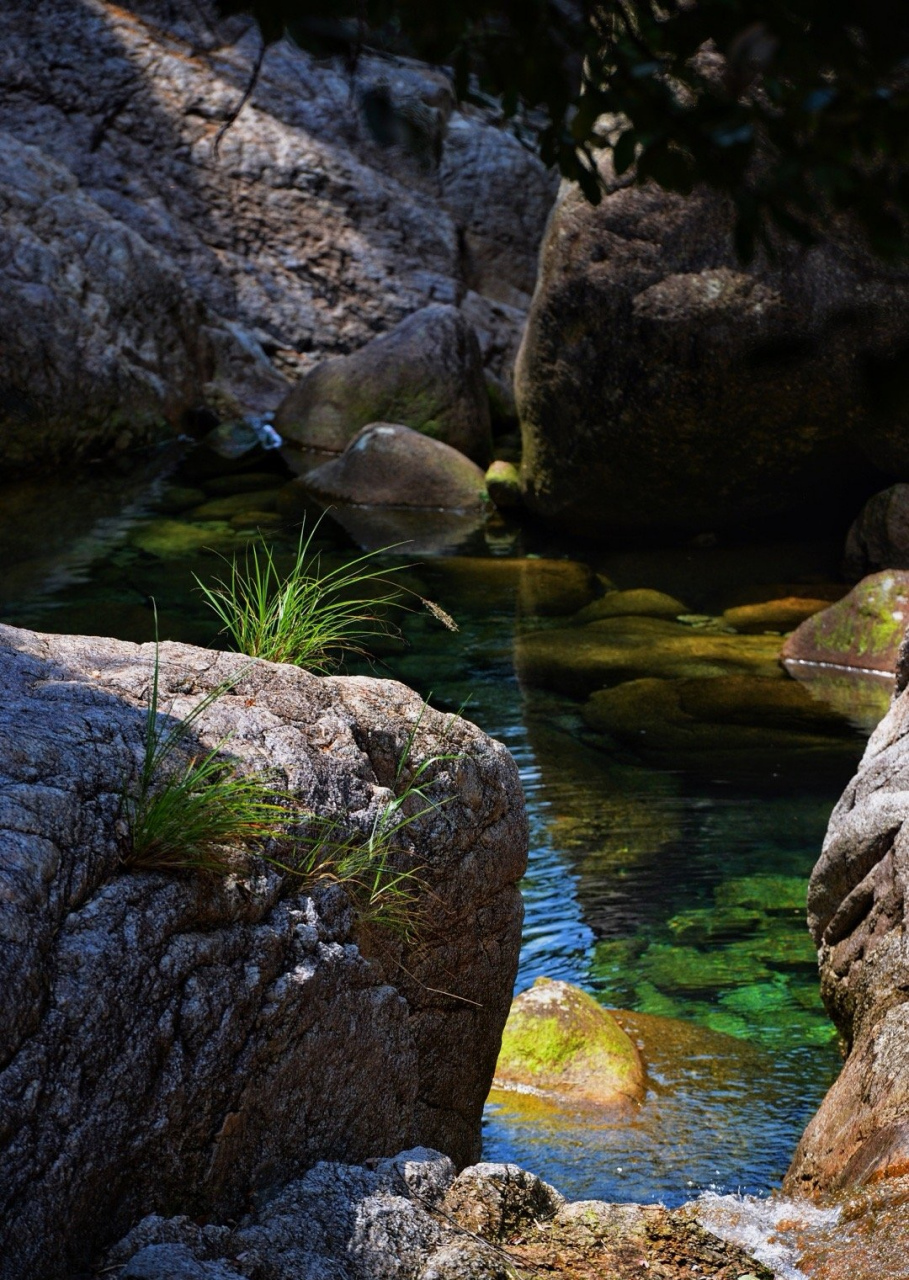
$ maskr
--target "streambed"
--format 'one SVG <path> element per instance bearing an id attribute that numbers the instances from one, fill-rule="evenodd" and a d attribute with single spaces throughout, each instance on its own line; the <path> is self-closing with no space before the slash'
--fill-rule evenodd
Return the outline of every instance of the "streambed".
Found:
<path id="1" fill-rule="evenodd" d="M 581 696 L 527 665 L 527 637 L 552 633 L 552 644 L 574 650 L 578 611 L 610 589 L 661 591 L 683 602 L 689 632 L 729 635 L 719 618 L 725 608 L 785 594 L 836 593 L 838 547 L 824 543 L 745 547 L 693 546 L 646 553 L 591 551 L 498 523 L 472 531 L 451 554 L 441 554 L 457 535 L 447 530 L 418 555 L 401 548 L 387 562 L 412 592 L 415 609 L 403 615 L 404 644 L 382 643 L 376 674 L 400 677 L 439 707 L 459 710 L 509 746 L 521 769 L 532 827 L 530 865 L 524 888 L 527 909 L 518 990 L 541 974 L 578 983 L 609 1005 L 641 1014 L 629 1027 L 644 1043 L 651 1084 L 646 1102 L 634 1116 L 571 1115 L 514 1095 L 492 1094 L 484 1125 L 484 1158 L 517 1160 L 573 1197 L 682 1203 L 700 1190 L 765 1194 L 779 1183 L 801 1130 L 837 1071 L 840 1057 L 818 995 L 814 953 L 804 925 L 804 890 L 832 808 L 861 754 L 865 734 L 887 706 L 887 682 L 830 682 L 811 692 L 824 714 L 808 736 L 771 732 L 749 754 L 724 737 L 719 751 L 671 752 L 593 727 Z M 276 457 L 225 472 L 190 457 L 163 479 L 148 472 L 0 493 L 0 617 L 16 625 L 145 641 L 154 638 L 154 600 L 162 638 L 217 645 L 217 625 L 195 586 L 225 571 L 222 557 L 264 539 L 284 563 L 292 558 L 300 515 L 280 499 L 287 477 Z M 328 517 L 315 535 L 326 566 L 358 554 L 349 535 Z M 646 630 L 620 683 L 651 679 Z M 420 607 L 418 596 L 434 601 L 456 619 L 456 635 Z M 759 698 L 752 713 L 738 712 L 737 729 L 766 729 Z M 697 652 L 679 678 L 699 679 Z M 67 533 L 51 544 L 44 532 L 63 523 Z"/>

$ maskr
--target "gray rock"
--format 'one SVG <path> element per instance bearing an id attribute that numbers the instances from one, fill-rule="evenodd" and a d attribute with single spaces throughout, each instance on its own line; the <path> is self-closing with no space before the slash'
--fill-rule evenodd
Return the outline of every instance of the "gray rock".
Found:
<path id="1" fill-rule="evenodd" d="M 219 1262 L 199 1262 L 185 1245 L 177 1244 L 148 1245 L 131 1258 L 119 1274 L 120 1280 L 244 1280 L 239 1272 Z"/>
<path id="2" fill-rule="evenodd" d="M 812 873 L 808 896 L 808 923 L 819 950 L 822 996 L 849 1052 L 844 1066 L 800 1142 L 785 1184 L 790 1191 L 826 1191 L 904 1174 L 909 1162 L 909 947 L 907 943 L 906 904 L 909 899 L 909 693 L 905 692 L 909 658 L 905 644 L 898 668 L 897 699 L 872 736 L 858 771 L 833 812 L 820 858 Z"/>
<path id="3" fill-rule="evenodd" d="M 214 150 L 219 131 L 242 97 L 259 49 L 260 35 L 245 17 L 220 21 L 210 0 L 135 1 L 125 8 L 106 1 L 48 0 L 37 6 L 14 0 L 0 10 L 0 205 L 4 231 L 0 262 L 0 313 L 7 339 L 0 370 L 2 461 L 20 466 L 45 458 L 133 443 L 203 402 L 225 418 L 271 407 L 285 388 L 326 356 L 351 352 L 430 302 L 457 304 L 469 286 L 524 303 L 553 179 L 508 133 L 477 114 L 453 112 L 451 86 L 444 74 L 408 61 L 363 57 L 353 82 L 340 64 L 315 60 L 286 41 L 268 49 L 256 91 Z M 365 104 L 386 99 L 394 121 L 410 123 L 427 143 L 421 153 L 400 136 L 379 137 Z M 512 346 L 515 323 L 502 312 L 505 337 L 490 340 L 497 351 Z M 458 240 L 467 237 L 480 268 L 467 271 Z"/>
<path id="4" fill-rule="evenodd" d="M 868 259 L 846 228 L 833 226 L 828 240 L 809 249 L 782 244 L 773 263 L 760 254 L 745 268 L 734 250 L 731 209 L 718 194 L 699 189 L 686 197 L 616 179 L 606 152 L 602 169 L 608 192 L 596 208 L 566 185 L 551 218 L 541 255 L 541 273 L 517 366 L 516 391 L 524 441 L 523 475 L 527 503 L 542 517 L 586 536 L 611 530 L 701 533 L 728 526 L 773 528 L 784 515 L 835 512 L 840 493 L 870 461 L 898 479 L 909 465 L 900 367 L 909 334 L 909 274 Z"/>
<path id="5" fill-rule="evenodd" d="M 515 1273 L 514 1268 L 502 1254 L 478 1241 L 459 1240 L 444 1246 L 431 1255 L 419 1275 L 419 1280 L 511 1280 Z"/>
<path id="6" fill-rule="evenodd" d="M 401 859 L 421 864 L 436 899 L 446 905 L 426 946 L 351 935 L 352 918 L 342 891 L 298 892 L 275 871 L 217 880 L 121 870 L 121 795 L 140 752 L 154 649 L 95 638 L 46 636 L 4 627 L 0 631 L 3 868 L 0 1033 L 0 1275 L 6 1280 L 41 1274 L 51 1280 L 77 1268 L 144 1216 L 178 1204 L 189 1215 L 230 1216 L 325 1157 L 363 1159 L 424 1142 L 464 1164 L 479 1153 L 479 1121 L 510 999 L 520 937 L 521 907 L 516 885 L 526 861 L 526 826 L 516 768 L 507 753 L 468 723 L 425 710 L 415 694 L 389 681 L 314 677 L 297 669 L 258 662 L 196 722 L 201 745 L 230 740 L 241 767 L 274 769 L 302 801 L 366 829 L 389 798 L 402 754 L 418 720 L 410 767 L 441 754 L 432 791 L 455 798 L 409 826 Z M 235 656 L 164 643 L 160 651 L 161 706 L 178 716 L 244 662 Z M 388 1198 L 403 1192 L 370 1173 L 367 1190 Z"/>
<path id="7" fill-rule="evenodd" d="M 869 499 L 850 528 L 845 546 L 844 573 L 847 578 L 857 580 L 871 573 L 888 568 L 909 569 L 909 484 L 897 484 Z"/>
<path id="8" fill-rule="evenodd" d="M 534 1175 L 513 1164 L 480 1163 L 464 1170 L 451 1186 L 443 1203 L 444 1211 L 457 1225 L 488 1240 L 504 1240 L 523 1226 L 552 1217 L 565 1202 L 564 1198 L 553 1188 Z"/>
<path id="9" fill-rule="evenodd" d="M 414 313 L 390 331 L 351 355 L 321 363 L 288 393 L 277 409 L 275 427 L 285 439 L 306 448 L 342 452 L 364 426 L 377 421 L 400 423 L 454 448 L 478 462 L 487 462 L 491 447 L 489 408 L 478 341 L 470 325 L 455 307 L 434 305 Z"/>
<path id="10" fill-rule="evenodd" d="M 375 422 L 361 429 L 340 456 L 307 473 L 296 482 L 322 497 L 346 504 L 469 511 L 482 509 L 485 490 L 484 472 L 464 455 L 450 446 L 404 426 L 387 422 Z"/>

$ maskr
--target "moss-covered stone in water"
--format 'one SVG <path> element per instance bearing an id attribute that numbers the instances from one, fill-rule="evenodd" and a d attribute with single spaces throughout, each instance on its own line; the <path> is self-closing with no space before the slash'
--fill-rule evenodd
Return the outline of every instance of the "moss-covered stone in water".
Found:
<path id="1" fill-rule="evenodd" d="M 731 879 L 716 888 L 715 899 L 718 906 L 738 907 L 761 911 L 769 914 L 803 918 L 806 911 L 807 882 L 804 878 L 778 875 L 757 875 Z"/>
<path id="2" fill-rule="evenodd" d="M 789 632 L 807 619 L 828 608 L 830 601 L 814 598 L 807 595 L 789 597 L 757 603 L 735 606 L 724 610 L 723 619 L 739 633 Z"/>
<path id="3" fill-rule="evenodd" d="M 711 907 L 694 909 L 679 913 L 668 921 L 668 928 L 679 943 L 698 945 L 705 943 L 737 939 L 754 932 L 762 921 L 761 912 L 740 907 L 717 908 Z"/>
<path id="4" fill-rule="evenodd" d="M 273 488 L 249 492 L 242 492 L 215 498 L 200 505 L 192 511 L 192 518 L 198 520 L 220 520 L 229 519 L 238 513 L 254 511 L 274 511 L 277 504 L 277 490 Z"/>
<path id="5" fill-rule="evenodd" d="M 785 675 L 779 665 L 779 642 L 775 637 L 720 634 L 700 631 L 662 618 L 644 617 L 612 617 L 580 626 L 527 633 L 516 638 L 515 665 L 519 678 L 529 685 L 547 688 L 576 697 L 586 696 L 603 687 L 646 677 L 674 679 L 748 675 L 782 679 Z"/>
<path id="6" fill-rule="evenodd" d="M 677 599 L 657 590 L 640 588 L 622 591 L 611 591 L 581 611 L 577 616 L 576 621 L 583 623 L 621 616 L 642 616 L 675 619 L 687 613 L 687 606 Z"/>
<path id="7" fill-rule="evenodd" d="M 893 672 L 898 649 L 909 622 L 909 571 L 888 570 L 865 578 L 843 599 L 804 622 L 785 643 L 782 656 L 788 660 L 824 663 L 887 672 Z"/>
<path id="8" fill-rule="evenodd" d="M 567 983 L 538 978 L 533 987 L 515 999 L 504 1030 L 495 1079 L 497 1087 L 531 1087 L 548 1094 L 601 1105 L 640 1100 L 645 1092 L 645 1074 L 638 1050 L 610 1013 L 585 992 Z"/>
<path id="9" fill-rule="evenodd" d="M 735 953 L 730 948 L 708 951 L 654 942 L 639 959 L 639 972 L 662 991 L 673 994 L 708 994 L 724 988 L 747 985 L 770 977 L 770 971 L 755 957 L 747 953 Z"/>
<path id="10" fill-rule="evenodd" d="M 159 519 L 137 525 L 130 534 L 130 544 L 148 553 L 163 559 L 180 559 L 204 549 L 223 551 L 238 546 L 238 535 L 227 523 L 211 521 L 187 522 L 165 519 Z"/>

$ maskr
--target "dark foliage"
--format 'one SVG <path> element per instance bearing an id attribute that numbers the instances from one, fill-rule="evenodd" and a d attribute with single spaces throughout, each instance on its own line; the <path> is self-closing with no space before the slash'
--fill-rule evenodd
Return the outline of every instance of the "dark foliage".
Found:
<path id="1" fill-rule="evenodd" d="M 287 33 L 318 55 L 340 54 L 354 63 L 363 46 L 385 48 L 451 68 L 458 96 L 492 95 L 510 118 L 530 109 L 540 126 L 535 132 L 542 156 L 580 184 L 591 201 L 600 197 L 594 150 L 603 143 L 597 123 L 605 113 L 621 117 L 614 157 L 618 172 L 683 192 L 700 180 L 728 193 L 736 204 L 739 251 L 747 259 L 771 226 L 808 243 L 831 212 L 848 211 L 863 225 L 873 250 L 884 257 L 901 256 L 909 247 L 909 5 L 906 0 L 659 0 L 455 0 L 221 0 L 222 11 L 254 13 L 267 43 Z"/>

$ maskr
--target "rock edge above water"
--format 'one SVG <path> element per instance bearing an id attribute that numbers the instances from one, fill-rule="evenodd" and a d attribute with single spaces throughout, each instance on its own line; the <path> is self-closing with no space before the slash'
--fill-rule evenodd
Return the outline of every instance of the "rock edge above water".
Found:
<path id="1" fill-rule="evenodd" d="M 506 749 L 458 717 L 441 716 L 396 682 L 359 678 L 317 678 L 300 670 L 165 642 L 160 648 L 161 707 L 183 717 L 203 694 L 243 667 L 242 678 L 195 723 L 201 748 L 229 740 L 240 769 L 270 769 L 303 803 L 365 829 L 393 795 L 400 759 L 410 753 L 401 777 L 442 753 L 430 791 L 453 798 L 408 828 L 404 862 L 420 866 L 433 894 L 433 925 L 416 948 L 355 933 L 346 896 L 331 888 L 305 895 L 263 865 L 247 879 L 122 871 L 122 791 L 139 758 L 155 649 L 102 638 L 44 635 L 0 626 L 0 679 L 4 692 L 0 732 L 0 824 L 3 834 L 0 1042 L 0 1277 L 60 1277 L 81 1266 L 144 1215 L 156 1211 L 228 1216 L 322 1159 L 360 1160 L 422 1141 L 444 1150 L 461 1166 L 479 1156 L 479 1122 L 507 1015 L 519 949 L 522 908 L 517 886 L 526 862 L 527 827 L 517 770 Z"/>

